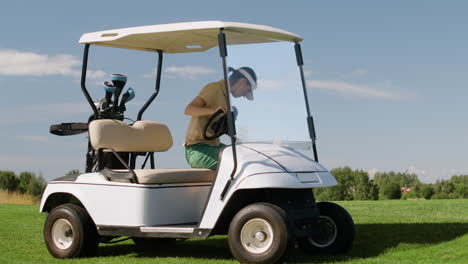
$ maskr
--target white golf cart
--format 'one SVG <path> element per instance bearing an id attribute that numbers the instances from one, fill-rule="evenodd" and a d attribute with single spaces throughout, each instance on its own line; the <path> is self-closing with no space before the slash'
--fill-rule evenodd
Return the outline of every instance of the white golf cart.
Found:
<path id="1" fill-rule="evenodd" d="M 216 21 L 207 21 L 147 26 L 103 31 L 84 34 L 79 42 L 85 44 L 81 83 L 82 90 L 93 111 L 88 123 L 64 123 L 51 126 L 51 132 L 58 135 L 70 135 L 89 132 L 86 173 L 58 178 L 49 183 L 43 195 L 39 211 L 48 213 L 44 228 L 45 243 L 52 256 L 59 258 L 70 258 L 95 255 L 99 242 L 104 243 L 121 236 L 132 238 L 136 245 L 152 244 L 156 241 L 183 238 L 205 238 L 220 234 L 227 235 L 231 254 L 242 263 L 275 263 L 283 257 L 290 246 L 295 244 L 308 253 L 341 253 L 349 249 L 354 239 L 354 224 L 350 215 L 341 207 L 332 203 L 316 203 L 311 188 L 337 185 L 335 178 L 318 162 L 313 121 L 310 111 L 300 44 L 302 38 L 286 31 L 266 26 Z M 219 47 L 221 69 L 220 74 L 226 88 L 228 113 L 215 113 L 205 128 L 205 135 L 217 137 L 227 133 L 228 144 L 221 153 L 217 170 L 199 169 L 171 169 L 155 168 L 155 153 L 162 155 L 173 146 L 173 138 L 168 126 L 160 122 L 142 120 L 142 115 L 157 96 L 160 89 L 163 54 L 204 52 Z M 124 122 L 125 103 L 133 97 L 133 90 L 124 93 L 119 105 L 119 98 L 126 81 L 125 75 L 115 74 L 105 86 L 106 96 L 96 105 L 86 88 L 88 52 L 91 45 L 95 45 L 158 53 L 158 62 L 155 91 L 141 109 L 135 122 L 128 124 Z M 230 95 L 228 66 L 250 65 L 259 77 L 254 102 L 234 98 Z M 136 160 L 140 155 L 146 158 L 141 168 L 136 168 Z M 144 168 L 149 158 L 150 168 Z"/>

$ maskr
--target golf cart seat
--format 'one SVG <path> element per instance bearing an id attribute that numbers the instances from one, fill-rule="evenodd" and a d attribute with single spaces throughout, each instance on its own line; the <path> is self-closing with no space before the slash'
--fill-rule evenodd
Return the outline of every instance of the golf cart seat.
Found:
<path id="1" fill-rule="evenodd" d="M 105 119 L 93 120 L 89 125 L 89 136 L 92 147 L 96 150 L 123 152 L 163 152 L 169 150 L 173 144 L 172 137 L 168 127 L 163 123 L 152 121 L 137 121 L 131 126 L 119 120 Z M 133 169 L 138 183 L 145 184 L 170 184 L 183 183 L 212 182 L 215 175 L 214 171 L 207 169 Z M 107 178 L 113 181 L 129 181 L 133 176 L 129 170 L 103 168 L 101 171 Z"/>

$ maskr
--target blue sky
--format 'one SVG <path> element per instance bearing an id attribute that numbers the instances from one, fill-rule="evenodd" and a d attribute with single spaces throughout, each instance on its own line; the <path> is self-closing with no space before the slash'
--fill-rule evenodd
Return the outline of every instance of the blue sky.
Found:
<path id="1" fill-rule="evenodd" d="M 70 137 L 59 137 L 48 134 L 49 125 L 55 123 L 86 120 L 91 112 L 80 90 L 79 79 L 83 46 L 77 42 L 82 34 L 101 30 L 135 26 L 192 21 L 215 20 L 243 22 L 273 26 L 301 35 L 304 39 L 302 45 L 312 110 L 316 123 L 320 161 L 329 168 L 346 165 L 371 172 L 393 170 L 415 172 L 425 183 L 468 172 L 468 122 L 467 99 L 468 37 L 466 33 L 468 4 L 464 1 L 292 1 L 238 1 L 232 2 L 208 1 L 40 1 L 24 1 L 4 2 L 0 11 L 0 85 L 2 93 L 0 108 L 2 115 L 0 119 L 0 170 L 41 172 L 49 180 L 60 176 L 71 169 L 83 170 L 86 141 L 85 135 Z M 163 121 L 179 128 L 173 133 L 177 147 L 167 158 L 161 155 L 160 164 L 173 165 L 175 156 L 183 157 L 180 145 L 188 119 L 179 111 L 212 76 L 211 68 L 218 68 L 219 61 L 214 59 L 203 61 L 217 66 L 212 67 L 196 63 L 197 59 L 184 66 L 182 56 L 165 57 L 165 73 L 172 77 L 162 81 L 168 92 L 161 91 L 159 105 L 151 106 L 145 114 L 145 118 Z M 156 57 L 147 53 L 111 50 L 103 48 L 91 48 L 88 86 L 95 98 L 102 96 L 99 83 L 109 79 L 109 74 L 115 72 L 125 73 L 137 94 L 129 112 L 134 117 L 140 103 L 144 102 L 153 89 L 154 80 L 146 76 L 154 71 Z M 170 88 L 181 85 L 194 88 L 181 94 Z M 186 79 L 178 78 L 181 73 L 192 74 Z"/>

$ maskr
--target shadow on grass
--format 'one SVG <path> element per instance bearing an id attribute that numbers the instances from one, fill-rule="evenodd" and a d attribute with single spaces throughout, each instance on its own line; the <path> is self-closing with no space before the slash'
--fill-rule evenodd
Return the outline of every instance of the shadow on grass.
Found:
<path id="1" fill-rule="evenodd" d="M 356 258 L 369 258 L 377 256 L 392 248 L 397 246 L 402 243 L 406 244 L 410 244 L 415 247 L 421 247 L 438 244 L 455 239 L 468 233 L 468 224 L 460 223 L 437 223 L 429 224 L 356 224 L 356 236 L 353 247 L 350 251 L 342 255 L 329 256 L 325 255 L 310 256 L 305 254 L 297 248 L 293 248 L 286 259 L 287 263 L 315 263 L 348 260 Z M 136 253 L 138 257 L 183 257 L 199 259 L 223 259 L 227 260 L 232 259 L 228 246 L 226 237 L 215 237 L 204 240 L 196 240 L 178 241 L 174 243 L 165 244 L 149 249 L 138 249 L 134 244 L 119 244 L 111 246 L 100 247 L 99 252 L 99 256 L 116 256 Z"/>
<path id="2" fill-rule="evenodd" d="M 453 240 L 468 233 L 468 223 L 444 223 L 408 224 L 403 223 L 399 224 L 356 224 L 356 237 L 352 249 L 348 252 L 342 255 L 328 256 L 309 256 L 303 253 L 297 248 L 289 255 L 288 262 L 297 263 L 315 263 L 345 260 L 357 258 L 368 258 L 375 257 L 382 254 L 388 250 L 397 246 L 402 243 L 407 244 L 411 244 L 412 248 L 423 247 L 430 245 L 434 245 Z"/>
<path id="3" fill-rule="evenodd" d="M 178 240 L 178 241 L 155 245 L 151 247 L 138 247 L 132 243 L 128 244 L 120 244 L 109 246 L 99 248 L 99 256 L 116 256 L 137 253 L 136 257 L 159 257 L 161 258 L 170 257 L 204 259 L 232 259 L 227 242 L 226 238 L 224 236 L 201 240 Z"/>

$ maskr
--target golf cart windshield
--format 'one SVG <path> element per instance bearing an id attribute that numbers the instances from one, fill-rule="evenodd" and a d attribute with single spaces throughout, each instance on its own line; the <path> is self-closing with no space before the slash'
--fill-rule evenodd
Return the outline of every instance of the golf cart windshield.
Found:
<path id="1" fill-rule="evenodd" d="M 237 69 L 241 67 L 249 67 L 254 70 L 257 78 L 257 88 L 253 90 L 253 100 L 249 100 L 245 97 L 236 97 L 231 91 L 231 105 L 237 109 L 236 132 L 240 143 L 270 143 L 292 147 L 302 152 L 305 150 L 310 158 L 312 152 L 306 151 L 311 149 L 311 144 L 307 124 L 307 114 L 300 73 L 297 63 L 293 42 L 278 42 L 243 45 L 229 45 L 229 32 L 226 36 L 228 47 L 228 53 L 227 62 L 228 66 Z"/>

